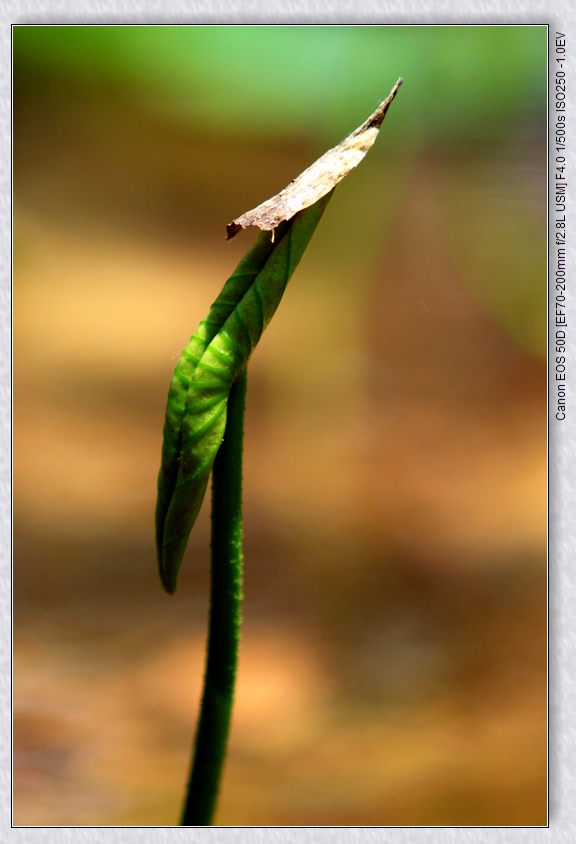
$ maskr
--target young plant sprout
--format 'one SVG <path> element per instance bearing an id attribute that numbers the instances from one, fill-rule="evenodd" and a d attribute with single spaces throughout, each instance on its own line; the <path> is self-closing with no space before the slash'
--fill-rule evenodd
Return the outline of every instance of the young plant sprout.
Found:
<path id="1" fill-rule="evenodd" d="M 242 453 L 247 361 L 276 310 L 289 280 L 305 251 L 337 184 L 361 161 L 376 139 L 381 124 L 402 81 L 400 77 L 387 98 L 365 122 L 338 145 L 324 154 L 280 193 L 227 225 L 227 240 L 253 224 L 262 232 L 231 276 L 183 352 L 173 374 L 168 396 L 156 512 L 156 541 L 160 576 L 166 592 L 175 593 L 179 568 L 212 472 L 211 594 L 205 679 L 192 766 L 181 825 L 194 826 L 212 824 L 230 725 L 241 622 L 242 578 Z"/>

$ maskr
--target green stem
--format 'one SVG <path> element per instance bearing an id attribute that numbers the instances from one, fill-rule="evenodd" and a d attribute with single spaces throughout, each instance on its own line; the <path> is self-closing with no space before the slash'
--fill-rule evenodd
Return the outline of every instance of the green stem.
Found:
<path id="1" fill-rule="evenodd" d="M 181 825 L 188 826 L 204 826 L 212 823 L 225 756 L 231 718 L 240 634 L 242 589 L 242 458 L 244 413 L 247 381 L 245 368 L 232 385 L 228 402 L 227 420 L 223 442 L 218 451 L 212 471 L 212 555 L 210 612 L 205 679 L 192 768 Z"/>

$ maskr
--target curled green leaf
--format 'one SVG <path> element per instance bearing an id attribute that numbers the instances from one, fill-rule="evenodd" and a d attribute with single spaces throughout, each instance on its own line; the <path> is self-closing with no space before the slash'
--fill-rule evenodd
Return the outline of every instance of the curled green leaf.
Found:
<path id="1" fill-rule="evenodd" d="M 175 591 L 178 572 L 191 531 L 201 506 L 214 460 L 224 436 L 228 395 L 233 382 L 245 366 L 261 335 L 276 310 L 289 280 L 304 253 L 333 191 L 277 228 L 274 243 L 266 232 L 261 234 L 253 248 L 240 264 L 185 349 L 175 371 L 168 398 L 161 469 L 158 484 L 158 500 L 156 514 L 156 534 L 159 568 L 163 585 L 170 594 Z"/>
<path id="2" fill-rule="evenodd" d="M 161 466 L 158 481 L 158 494 L 156 510 L 156 539 L 159 555 L 163 544 L 164 523 L 176 484 L 180 459 L 182 428 L 186 398 L 195 370 L 208 345 L 250 287 L 274 250 L 268 234 L 262 233 L 228 280 L 207 314 L 183 351 L 174 371 L 168 395 L 163 438 Z M 283 235 L 289 226 L 285 223 L 280 230 Z"/>

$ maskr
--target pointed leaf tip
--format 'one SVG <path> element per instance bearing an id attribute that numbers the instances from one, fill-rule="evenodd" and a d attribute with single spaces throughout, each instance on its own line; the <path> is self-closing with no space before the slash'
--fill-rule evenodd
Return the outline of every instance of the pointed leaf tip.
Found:
<path id="1" fill-rule="evenodd" d="M 403 81 L 400 76 L 387 97 L 367 120 L 339 144 L 326 152 L 279 193 L 226 225 L 227 240 L 232 239 L 241 229 L 254 225 L 264 231 L 273 231 L 283 221 L 291 219 L 298 212 L 314 204 L 331 190 L 353 169 L 359 164 L 373 144 L 389 107 Z"/>

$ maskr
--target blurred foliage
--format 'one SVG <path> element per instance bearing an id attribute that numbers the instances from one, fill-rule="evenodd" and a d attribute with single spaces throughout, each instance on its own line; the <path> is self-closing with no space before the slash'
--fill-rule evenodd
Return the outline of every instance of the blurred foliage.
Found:
<path id="1" fill-rule="evenodd" d="M 405 78 L 405 87 L 394 108 L 396 116 L 386 131 L 397 144 L 410 145 L 424 137 L 460 139 L 490 135 L 505 125 L 511 134 L 543 112 L 546 106 L 546 26 L 14 26 L 14 58 L 16 71 L 26 67 L 49 68 L 58 73 L 116 84 L 133 90 L 150 107 L 201 125 L 211 132 L 233 127 L 236 134 L 259 132 L 265 136 L 317 136 L 329 138 L 347 133 L 384 98 L 399 75 Z"/>
<path id="2" fill-rule="evenodd" d="M 546 366 L 535 354 L 546 350 L 546 27 L 270 26 L 15 26 L 14 33 L 15 359 L 15 822 L 30 825 L 166 825 L 177 819 L 200 691 L 208 593 L 209 501 L 194 531 L 177 595 L 169 600 L 160 590 L 155 567 L 152 521 L 166 391 L 178 352 L 251 241 L 248 231 L 226 245 L 224 223 L 272 194 L 367 117 L 401 74 L 405 83 L 368 158 L 340 187 L 250 367 L 245 464 L 246 591 L 244 633 L 231 749 L 218 821 L 225 825 L 525 825 L 546 823 Z"/>
<path id="3" fill-rule="evenodd" d="M 73 90 L 87 108 L 99 112 L 93 100 L 117 93 L 137 111 L 148 114 L 160 124 L 179 126 L 187 133 L 228 144 L 305 143 L 310 161 L 364 120 L 401 74 L 405 83 L 386 122 L 386 130 L 371 154 L 372 168 L 386 168 L 390 190 L 390 145 L 395 145 L 398 181 L 410 184 L 417 158 L 432 151 L 444 161 L 447 187 L 455 172 L 476 182 L 480 201 L 473 207 L 466 203 L 467 191 L 450 190 L 445 201 L 452 220 L 450 236 L 460 257 L 464 281 L 518 343 L 541 357 L 546 354 L 546 234 L 540 183 L 545 173 L 547 30 L 545 26 L 14 26 L 15 111 L 17 125 L 22 92 L 51 110 Z M 391 212 L 390 196 L 382 197 L 372 225 L 367 216 L 362 185 L 372 187 L 372 177 L 358 175 L 353 187 L 339 190 L 358 193 L 355 212 L 341 216 L 357 262 L 359 253 L 374 258 L 382 249 L 383 221 Z M 537 172 L 529 174 L 522 163 L 528 144 Z M 473 162 L 472 168 L 460 167 L 465 158 Z M 229 189 L 233 188 L 233 175 L 226 173 Z"/>

